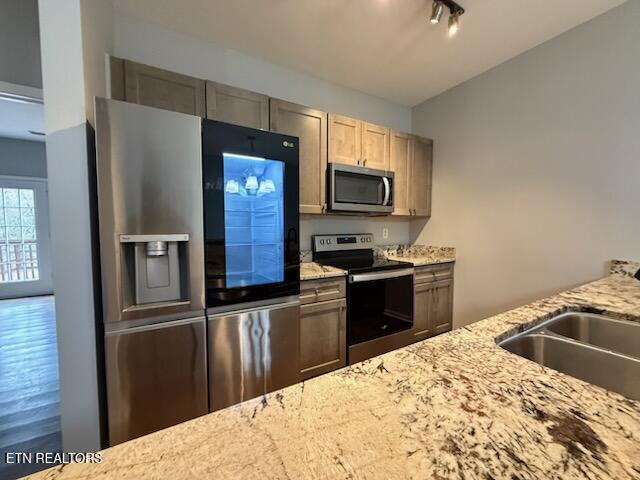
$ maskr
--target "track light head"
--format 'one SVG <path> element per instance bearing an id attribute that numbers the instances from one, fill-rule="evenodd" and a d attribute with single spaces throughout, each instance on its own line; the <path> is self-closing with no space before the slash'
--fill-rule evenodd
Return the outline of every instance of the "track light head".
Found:
<path id="1" fill-rule="evenodd" d="M 432 14 L 430 18 L 430 23 L 433 24 L 438 24 L 440 21 L 442 17 L 444 9 L 444 6 L 442 2 L 438 0 L 434 0 L 432 7 Z"/>
<path id="2" fill-rule="evenodd" d="M 432 13 L 430 19 L 430 23 L 435 25 L 439 23 L 443 15 L 445 6 L 449 10 L 448 31 L 450 36 L 456 35 L 460 27 L 460 17 L 465 13 L 465 9 L 453 0 L 434 0 L 432 4 Z"/>
<path id="3" fill-rule="evenodd" d="M 450 15 L 448 23 L 448 28 L 449 36 L 453 36 L 458 32 L 459 28 L 459 16 L 458 12 L 452 12 Z"/>

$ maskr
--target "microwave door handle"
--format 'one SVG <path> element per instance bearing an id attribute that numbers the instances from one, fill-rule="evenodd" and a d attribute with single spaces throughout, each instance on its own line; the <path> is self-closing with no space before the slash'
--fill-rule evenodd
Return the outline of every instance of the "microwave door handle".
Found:
<path id="1" fill-rule="evenodd" d="M 388 177 L 384 176 L 386 177 L 382 177 L 382 179 L 384 186 L 385 193 L 384 194 L 384 198 L 382 204 L 383 206 L 387 206 L 390 198 L 391 189 Z"/>

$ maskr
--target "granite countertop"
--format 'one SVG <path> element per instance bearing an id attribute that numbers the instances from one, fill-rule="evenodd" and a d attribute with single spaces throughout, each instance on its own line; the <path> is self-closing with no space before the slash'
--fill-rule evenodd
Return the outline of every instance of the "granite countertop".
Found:
<path id="1" fill-rule="evenodd" d="M 300 280 L 308 280 L 343 276 L 347 276 L 347 271 L 333 267 L 323 265 L 313 262 L 302 262 L 300 265 Z"/>
<path id="2" fill-rule="evenodd" d="M 243 478 L 369 478 L 392 479 L 416 478 L 451 479 L 466 478 L 553 479 L 597 478 L 640 479 L 640 403 L 518 357 L 497 346 L 496 341 L 567 310 L 599 312 L 640 322 L 640 283 L 629 274 L 636 266 L 616 266 L 611 276 L 482 321 L 244 403 L 103 451 L 103 464 L 77 464 L 58 467 L 36 474 L 36 478 Z"/>
<path id="3" fill-rule="evenodd" d="M 445 263 L 455 262 L 455 248 L 447 247 L 442 247 L 415 245 L 395 245 L 393 246 L 379 247 L 379 253 L 389 259 L 409 262 L 414 264 L 414 266 L 422 266 Z"/>
<path id="4" fill-rule="evenodd" d="M 398 260 L 412 263 L 416 266 L 421 266 L 442 263 L 455 262 L 455 248 L 414 245 L 388 245 L 390 246 L 375 247 L 374 250 L 376 255 L 388 258 L 392 260 Z M 345 276 L 348 272 L 337 268 L 321 265 L 312 261 L 312 256 L 310 251 L 301 251 L 300 280 L 307 280 Z"/>

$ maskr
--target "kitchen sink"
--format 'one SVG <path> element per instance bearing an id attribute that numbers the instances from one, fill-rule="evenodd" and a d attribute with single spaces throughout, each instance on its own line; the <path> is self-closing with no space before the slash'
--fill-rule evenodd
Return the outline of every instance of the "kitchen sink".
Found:
<path id="1" fill-rule="evenodd" d="M 500 342 L 500 346 L 510 352 L 542 365 L 633 399 L 640 401 L 640 324 L 610 318 L 599 315 L 583 313 L 568 313 L 553 318 L 546 322 L 529 330 Z"/>
<path id="2" fill-rule="evenodd" d="M 612 319 L 599 315 L 583 313 L 572 313 L 562 315 L 552 322 L 548 324 L 547 329 L 551 332 L 586 343 L 616 352 L 640 358 L 640 323 Z"/>

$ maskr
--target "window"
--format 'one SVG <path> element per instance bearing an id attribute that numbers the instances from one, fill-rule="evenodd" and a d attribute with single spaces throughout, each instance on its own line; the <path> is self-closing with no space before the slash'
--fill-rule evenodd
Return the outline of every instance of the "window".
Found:
<path id="1" fill-rule="evenodd" d="M 34 281 L 39 279 L 37 242 L 36 231 L 35 193 L 33 189 L 23 188 L 0 188 L 0 283 L 4 283 L 28 281 Z"/>

